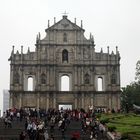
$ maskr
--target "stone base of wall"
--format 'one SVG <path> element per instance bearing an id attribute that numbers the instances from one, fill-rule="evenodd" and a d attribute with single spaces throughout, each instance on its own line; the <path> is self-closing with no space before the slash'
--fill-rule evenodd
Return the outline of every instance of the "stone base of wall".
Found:
<path id="1" fill-rule="evenodd" d="M 10 92 L 11 96 L 10 94 L 11 107 L 15 107 L 17 108 L 24 107 L 41 108 L 43 109 L 54 108 L 58 109 L 58 106 L 61 104 L 71 104 L 73 109 L 82 108 L 86 110 L 87 110 L 92 106 L 94 110 L 94 108 L 115 109 L 115 110 L 120 109 L 120 93 L 118 92 L 104 92 L 86 91 L 70 92 L 50 91 L 37 92 L 33 91 L 27 92 L 13 92 L 15 91 Z"/>

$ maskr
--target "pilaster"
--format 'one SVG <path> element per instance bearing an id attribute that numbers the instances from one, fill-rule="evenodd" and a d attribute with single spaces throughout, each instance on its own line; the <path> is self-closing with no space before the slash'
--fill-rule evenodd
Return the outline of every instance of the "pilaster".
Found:
<path id="1" fill-rule="evenodd" d="M 50 109 L 49 108 L 49 100 L 50 96 L 49 98 L 49 93 L 46 93 L 46 110 Z"/>
<path id="2" fill-rule="evenodd" d="M 23 107 L 22 106 L 22 93 L 20 93 L 19 96 L 19 108 Z"/>
<path id="3" fill-rule="evenodd" d="M 77 101 L 77 93 L 75 93 L 74 98 L 74 109 L 77 109 L 78 108 Z"/>
<path id="4" fill-rule="evenodd" d="M 53 108 L 56 108 L 56 93 L 53 93 Z"/>
<path id="5" fill-rule="evenodd" d="M 40 106 L 39 102 L 40 100 L 40 95 L 41 94 L 37 93 L 37 110 L 39 110 Z"/>
<path id="6" fill-rule="evenodd" d="M 82 98 L 81 96 L 82 100 L 82 108 L 85 108 L 84 101 L 84 93 L 82 93 Z"/>
<path id="7" fill-rule="evenodd" d="M 11 92 L 10 92 L 10 97 L 9 108 L 12 108 L 13 106 L 13 99 L 14 101 L 13 97 L 13 93 Z"/>

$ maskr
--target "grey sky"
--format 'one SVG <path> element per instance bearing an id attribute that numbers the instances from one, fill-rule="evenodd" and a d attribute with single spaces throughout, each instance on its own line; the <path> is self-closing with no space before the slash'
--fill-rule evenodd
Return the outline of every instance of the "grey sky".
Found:
<path id="1" fill-rule="evenodd" d="M 68 12 L 68 18 L 74 22 L 74 18 L 77 18 L 77 24 L 80 25 L 80 21 L 83 20 L 83 27 L 85 30 L 85 35 L 88 39 L 90 32 L 94 35 L 96 47 L 95 45 L 96 51 L 100 51 L 102 47 L 104 52 L 107 52 L 107 46 L 110 46 L 110 53 L 113 49 L 114 53 L 117 45 L 121 55 L 121 86 L 125 86 L 134 80 L 135 74 L 135 67 L 136 63 L 140 58 L 140 0 L 0 0 L 0 43 L 1 47 L 0 56 L 0 63 L 1 67 L 0 76 L 0 98 L 4 89 L 9 89 L 9 74 L 10 66 L 8 60 L 12 49 L 12 45 L 15 45 L 15 50 L 20 50 L 20 46 L 23 45 L 24 47 L 24 52 L 27 52 L 27 48 L 30 47 L 33 51 L 37 32 L 40 32 L 42 39 L 45 35 L 45 30 L 47 27 L 47 21 L 50 20 L 50 25 L 54 24 L 53 23 L 53 18 L 56 17 L 56 21 L 60 21 L 62 14 L 65 10 Z M 2 103 L 1 101 L 0 107 Z"/>

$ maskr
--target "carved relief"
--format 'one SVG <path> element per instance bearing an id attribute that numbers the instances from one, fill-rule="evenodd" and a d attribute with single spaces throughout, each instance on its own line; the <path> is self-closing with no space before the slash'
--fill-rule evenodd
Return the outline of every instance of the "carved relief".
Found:
<path id="1" fill-rule="evenodd" d="M 113 74 L 111 76 L 111 84 L 116 84 L 116 76 L 117 75 Z"/>
<path id="2" fill-rule="evenodd" d="M 85 84 L 90 84 L 90 77 L 88 73 L 87 72 L 84 76 L 84 80 Z"/>
<path id="3" fill-rule="evenodd" d="M 19 81 L 20 77 L 18 72 L 15 72 L 14 77 L 14 82 L 15 84 L 19 84 Z"/>
<path id="4" fill-rule="evenodd" d="M 41 75 L 41 80 L 40 78 L 41 84 L 46 84 L 46 76 L 43 72 Z"/>
<path id="5" fill-rule="evenodd" d="M 19 102 L 21 99 L 16 95 L 22 95 L 21 106 L 29 106 L 37 108 L 46 108 L 44 109 L 53 108 L 57 108 L 60 103 L 67 104 L 72 104 L 73 109 L 82 108 L 86 110 L 90 103 L 95 106 L 104 106 L 111 109 L 113 100 L 112 95 L 114 91 L 119 93 L 113 96 L 119 96 L 120 87 L 115 83 L 119 84 L 119 76 L 119 60 L 115 59 L 115 55 L 110 55 L 109 53 L 99 52 L 95 52 L 94 48 L 91 47 L 92 39 L 86 39 L 84 35 L 84 30 L 77 25 L 64 18 L 57 24 L 46 29 L 46 38 L 37 40 L 35 52 L 29 52 L 26 54 L 22 53 L 22 55 L 18 52 L 17 54 L 13 52 L 10 59 L 11 63 L 11 69 L 10 92 L 18 98 L 11 104 L 11 107 L 19 107 Z M 59 74 L 62 73 L 66 75 L 68 74 L 70 75 L 69 82 L 70 87 L 70 91 L 60 91 L 61 87 L 61 81 Z M 32 79 L 33 90 L 28 91 L 28 85 L 29 78 L 33 78 Z M 101 83 L 102 90 L 98 90 L 98 79 Z M 117 108 L 117 102 L 112 106 Z M 110 97 L 110 101 L 104 97 Z M 20 71 L 18 67 L 22 68 Z M 116 89 L 113 91 L 112 89 Z"/>
<path id="6" fill-rule="evenodd" d="M 62 23 L 61 25 L 65 28 L 66 28 L 70 25 L 67 23 Z"/>
<path id="7" fill-rule="evenodd" d="M 81 58 L 81 50 L 78 46 L 77 51 L 77 59 L 80 60 Z"/>
<path id="8" fill-rule="evenodd" d="M 87 48 L 83 48 L 83 53 L 84 59 L 89 59 L 90 57 L 89 49 Z"/>
<path id="9" fill-rule="evenodd" d="M 68 38 L 67 40 L 67 34 L 65 32 L 63 35 L 63 42 L 67 42 Z"/>
<path id="10" fill-rule="evenodd" d="M 111 80 L 111 84 L 116 84 L 116 77 L 117 79 L 116 72 L 116 66 L 113 66 L 112 69 Z"/>

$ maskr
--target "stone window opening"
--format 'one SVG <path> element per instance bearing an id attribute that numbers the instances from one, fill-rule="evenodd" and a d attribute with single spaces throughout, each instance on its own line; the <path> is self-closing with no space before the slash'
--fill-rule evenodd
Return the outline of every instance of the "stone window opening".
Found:
<path id="1" fill-rule="evenodd" d="M 62 62 L 68 62 L 68 51 L 66 49 L 62 51 Z"/>
<path id="2" fill-rule="evenodd" d="M 69 76 L 65 75 L 64 75 L 62 76 L 61 77 L 61 91 L 70 91 L 70 80 Z"/>
<path id="3" fill-rule="evenodd" d="M 116 84 L 116 76 L 117 75 L 113 74 L 111 76 L 111 84 Z"/>
<path id="4" fill-rule="evenodd" d="M 102 77 L 98 77 L 97 82 L 97 91 L 103 91 L 103 78 Z"/>
<path id="5" fill-rule="evenodd" d="M 66 42 L 67 42 L 67 34 L 65 32 L 63 35 L 63 41 Z"/>
<path id="6" fill-rule="evenodd" d="M 46 76 L 43 72 L 41 75 L 41 84 L 46 84 Z"/>
<path id="7" fill-rule="evenodd" d="M 31 76 L 28 77 L 28 81 L 27 84 L 28 82 L 27 87 L 28 92 L 29 91 L 33 91 L 33 77 Z"/>

